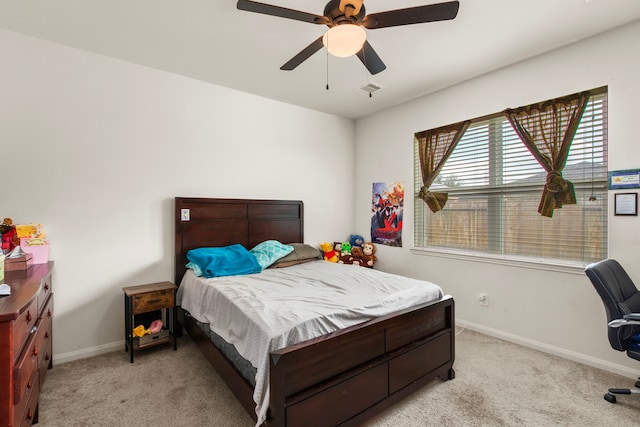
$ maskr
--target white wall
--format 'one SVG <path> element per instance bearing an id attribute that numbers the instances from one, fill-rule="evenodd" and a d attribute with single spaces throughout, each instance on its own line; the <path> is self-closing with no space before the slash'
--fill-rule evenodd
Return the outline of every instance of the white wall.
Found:
<path id="1" fill-rule="evenodd" d="M 349 185 L 329 185 L 325 177 L 330 173 L 334 182 L 351 183 L 354 179 L 354 121 L 305 109 L 5 31 L 0 31 L 0 154 L 3 183 L 0 187 L 0 217 L 11 217 L 19 223 L 42 222 L 51 242 L 51 257 L 55 262 L 54 358 L 61 362 L 122 346 L 124 339 L 122 287 L 173 279 L 173 200 L 174 196 L 282 199 L 304 200 L 305 206 L 305 240 L 315 245 L 334 236 L 348 236 L 353 230 L 353 188 Z"/>
<path id="2" fill-rule="evenodd" d="M 640 96 L 640 57 L 632 52 L 636 41 L 640 39 L 640 22 L 500 70 L 357 121 L 356 126 L 356 232 L 369 236 L 371 183 L 381 181 L 404 181 L 406 188 L 403 248 L 378 247 L 380 268 L 432 281 L 439 284 L 456 299 L 456 313 L 460 324 L 593 365 L 628 375 L 638 375 L 637 363 L 610 348 L 606 336 L 606 319 L 603 305 L 585 275 L 582 267 L 548 270 L 529 265 L 491 263 L 480 257 L 463 258 L 419 254 L 411 250 L 413 242 L 413 132 L 428 129 L 580 91 L 607 85 L 609 92 L 609 170 L 640 168 L 640 145 L 637 139 L 637 107 Z M 609 256 L 618 259 L 627 268 L 630 275 L 640 286 L 640 269 L 637 247 L 640 236 L 640 217 L 615 217 L 609 210 Z M 489 307 L 480 307 L 476 300 L 481 291 L 489 295 Z M 612 207 L 613 191 L 608 199 Z"/>

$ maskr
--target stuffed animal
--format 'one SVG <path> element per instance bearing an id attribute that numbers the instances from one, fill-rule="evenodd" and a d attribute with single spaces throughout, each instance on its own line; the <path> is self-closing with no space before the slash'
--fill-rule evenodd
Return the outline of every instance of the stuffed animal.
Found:
<path id="1" fill-rule="evenodd" d="M 19 245 L 19 237 L 18 239 L 16 228 L 11 218 L 4 218 L 2 224 L 0 224 L 1 245 L 0 246 L 3 252 L 7 253 L 13 250 L 17 246 Z"/>
<path id="2" fill-rule="evenodd" d="M 338 262 L 339 258 L 338 252 L 335 251 L 332 244 L 328 242 L 323 242 L 320 246 L 320 248 L 323 252 L 323 256 L 324 260 L 331 262 Z"/>
<path id="3" fill-rule="evenodd" d="M 349 259 L 349 263 L 353 265 L 360 266 L 365 266 L 365 261 L 363 257 L 363 251 L 361 247 L 356 246 L 352 248 L 352 251 Z"/>
<path id="4" fill-rule="evenodd" d="M 155 333 L 153 334 L 160 332 L 162 329 L 163 323 L 161 319 L 156 319 L 158 320 L 154 320 L 150 325 L 148 331 L 149 329 L 150 333 Z"/>
<path id="5" fill-rule="evenodd" d="M 333 249 L 338 253 L 336 254 L 340 255 L 342 251 L 342 242 L 334 242 Z"/>
<path id="6" fill-rule="evenodd" d="M 350 243 L 352 247 L 362 247 L 363 243 L 365 242 L 363 237 L 359 235 L 355 234 L 352 234 L 350 237 Z"/>
<path id="7" fill-rule="evenodd" d="M 139 325 L 133 329 L 133 337 L 143 337 L 144 335 L 151 334 L 151 332 L 149 329 L 145 329 L 144 325 Z"/>
<path id="8" fill-rule="evenodd" d="M 348 242 L 343 242 L 341 245 L 341 255 L 346 255 L 351 254 L 351 250 L 352 248 L 350 243 Z"/>
<path id="9" fill-rule="evenodd" d="M 369 267 L 373 267 L 378 258 L 375 255 L 376 249 L 375 245 L 371 242 L 367 242 L 363 244 L 362 250 L 363 252 L 362 258 L 365 266 Z"/>

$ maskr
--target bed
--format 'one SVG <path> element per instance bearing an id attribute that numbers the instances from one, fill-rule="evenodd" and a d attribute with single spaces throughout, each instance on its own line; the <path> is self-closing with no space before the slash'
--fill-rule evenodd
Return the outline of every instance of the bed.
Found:
<path id="1" fill-rule="evenodd" d="M 438 377 L 442 380 L 454 379 L 454 300 L 447 296 L 396 311 L 320 336 L 267 352 L 269 397 L 266 419 L 262 424 L 282 426 L 331 425 L 357 425 Z M 202 247 L 221 247 L 238 243 L 248 249 L 269 239 L 287 243 L 304 242 L 303 203 L 299 201 L 275 200 L 186 198 L 177 197 L 175 201 L 175 280 L 178 285 L 188 276 L 186 255 L 189 250 Z M 178 312 L 179 323 L 190 335 L 246 410 L 256 421 L 260 421 L 254 400 L 254 386 L 236 359 L 220 346 L 213 343 L 207 330 L 185 310 L 180 308 Z M 368 270 L 362 267 L 349 266 L 348 268 Z"/>

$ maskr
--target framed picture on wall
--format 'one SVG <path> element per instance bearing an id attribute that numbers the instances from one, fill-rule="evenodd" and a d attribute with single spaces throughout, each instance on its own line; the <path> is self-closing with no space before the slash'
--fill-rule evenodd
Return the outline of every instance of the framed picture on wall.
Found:
<path id="1" fill-rule="evenodd" d="M 608 171 L 608 189 L 625 189 L 640 188 L 640 169 L 635 169 L 631 170 Z"/>
<path id="2" fill-rule="evenodd" d="M 637 193 L 616 193 L 614 196 L 614 211 L 615 215 L 630 215 L 637 216 Z"/>

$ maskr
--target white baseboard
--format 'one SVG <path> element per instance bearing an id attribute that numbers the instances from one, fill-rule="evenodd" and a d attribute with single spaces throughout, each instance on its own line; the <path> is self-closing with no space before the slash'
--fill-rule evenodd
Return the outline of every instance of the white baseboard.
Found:
<path id="1" fill-rule="evenodd" d="M 599 369 L 626 377 L 632 378 L 636 379 L 640 377 L 640 370 L 599 359 L 586 355 L 526 338 L 484 326 L 468 322 L 462 319 L 456 319 L 456 325 L 464 325 L 465 328 L 527 347 Z"/>
<path id="2" fill-rule="evenodd" d="M 121 342 L 116 342 L 70 352 L 59 354 L 54 354 L 53 359 L 55 364 L 61 364 L 102 354 L 112 352 L 117 350 L 124 351 L 125 341 L 119 341 Z"/>

